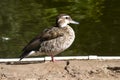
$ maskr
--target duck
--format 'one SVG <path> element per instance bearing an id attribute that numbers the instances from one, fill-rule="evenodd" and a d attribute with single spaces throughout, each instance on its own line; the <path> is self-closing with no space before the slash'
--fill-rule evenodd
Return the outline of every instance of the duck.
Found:
<path id="1" fill-rule="evenodd" d="M 42 32 L 35 37 L 23 48 L 22 53 L 20 56 L 20 60 L 19 58 L 20 61 L 24 58 L 26 57 L 33 56 L 48 55 L 51 56 L 51 61 L 53 61 L 54 63 L 55 59 L 54 61 L 54 56 L 64 51 L 69 48 L 74 41 L 75 37 L 75 33 L 73 29 L 71 29 L 73 28 L 68 25 L 71 24 L 79 24 L 79 22 L 74 21 L 69 15 L 65 14 L 61 14 L 57 16 L 55 26 L 51 27 L 47 29 L 43 30 L 43 32 Z"/>

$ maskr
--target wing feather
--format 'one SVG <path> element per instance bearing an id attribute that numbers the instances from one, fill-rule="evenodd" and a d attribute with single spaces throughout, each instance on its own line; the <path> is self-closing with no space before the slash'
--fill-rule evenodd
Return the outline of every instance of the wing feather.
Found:
<path id="1" fill-rule="evenodd" d="M 54 27 L 49 29 L 44 30 L 41 34 L 38 35 L 29 42 L 23 49 L 23 53 L 20 57 L 22 58 L 20 60 L 25 57 L 25 56 L 29 54 L 29 52 L 34 51 L 38 51 L 41 46 L 40 45 L 42 42 L 47 41 L 58 38 L 59 37 L 63 36 L 63 34 L 60 28 L 59 30 L 57 27 Z"/>

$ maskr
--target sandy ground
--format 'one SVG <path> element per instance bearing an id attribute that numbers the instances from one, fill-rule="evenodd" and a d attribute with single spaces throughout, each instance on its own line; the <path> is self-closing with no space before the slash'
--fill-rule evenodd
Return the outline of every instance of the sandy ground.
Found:
<path id="1" fill-rule="evenodd" d="M 53 62 L 31 63 L 21 64 L 23 63 L 10 64 L 0 63 L 0 80 L 120 80 L 120 60 L 71 60 L 67 61 L 57 61 L 53 63 Z"/>

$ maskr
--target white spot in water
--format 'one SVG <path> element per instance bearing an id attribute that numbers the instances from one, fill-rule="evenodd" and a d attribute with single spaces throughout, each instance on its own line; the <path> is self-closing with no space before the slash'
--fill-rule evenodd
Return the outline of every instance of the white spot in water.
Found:
<path id="1" fill-rule="evenodd" d="M 6 41 L 11 39 L 8 37 L 0 37 L 3 38 L 1 39 L 5 41 L 6 39 Z"/>

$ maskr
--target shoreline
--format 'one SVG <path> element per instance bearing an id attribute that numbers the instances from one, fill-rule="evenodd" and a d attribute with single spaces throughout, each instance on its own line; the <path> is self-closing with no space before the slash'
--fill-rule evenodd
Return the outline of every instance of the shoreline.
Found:
<path id="1" fill-rule="evenodd" d="M 38 63 L 40 62 L 32 63 L 28 63 L 20 64 L 22 63 L 16 64 L 12 64 L 0 63 L 0 80 L 120 80 L 120 60 L 71 60 L 67 61 L 60 61 L 52 62 L 46 61 L 48 62 L 44 62 Z"/>

